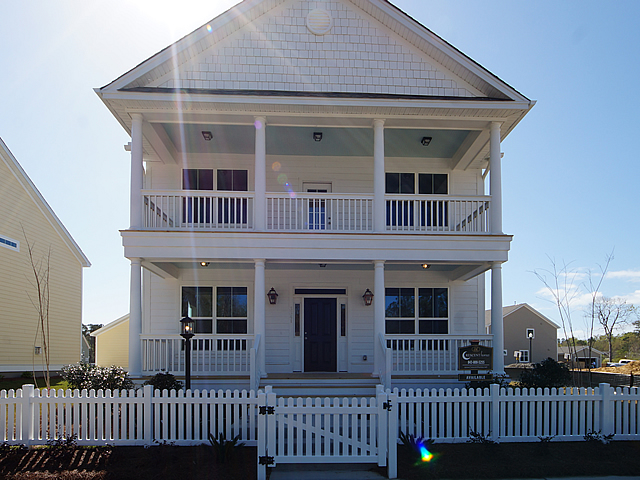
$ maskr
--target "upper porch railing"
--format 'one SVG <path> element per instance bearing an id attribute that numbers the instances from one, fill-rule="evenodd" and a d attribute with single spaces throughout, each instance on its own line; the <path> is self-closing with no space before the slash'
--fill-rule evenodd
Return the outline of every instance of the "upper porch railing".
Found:
<path id="1" fill-rule="evenodd" d="M 254 192 L 184 191 L 142 191 L 144 228 L 164 230 L 254 230 L 255 216 L 260 214 L 264 216 L 267 231 L 295 232 L 374 232 L 374 195 L 334 193 L 266 193 L 265 211 L 261 213 L 255 210 L 255 196 Z M 377 214 L 384 215 L 386 231 L 396 233 L 490 233 L 490 196 L 394 195 L 385 195 L 385 211 Z"/>

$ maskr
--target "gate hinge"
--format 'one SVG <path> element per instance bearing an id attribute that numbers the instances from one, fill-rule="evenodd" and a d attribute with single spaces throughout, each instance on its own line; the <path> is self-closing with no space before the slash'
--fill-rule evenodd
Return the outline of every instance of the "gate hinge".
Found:
<path id="1" fill-rule="evenodd" d="M 382 408 L 388 411 L 391 411 L 392 408 L 391 401 L 388 401 L 383 403 Z"/>
<path id="2" fill-rule="evenodd" d="M 273 456 L 260 456 L 259 459 L 259 464 L 262 465 L 271 465 L 275 464 L 275 461 Z"/>
<path id="3" fill-rule="evenodd" d="M 262 415 L 271 415 L 275 414 L 275 407 L 273 406 L 260 406 L 259 409 L 259 414 Z"/>

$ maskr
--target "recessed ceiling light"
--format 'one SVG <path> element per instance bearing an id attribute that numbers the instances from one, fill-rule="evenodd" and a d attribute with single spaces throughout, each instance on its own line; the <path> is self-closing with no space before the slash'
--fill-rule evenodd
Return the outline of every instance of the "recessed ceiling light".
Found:
<path id="1" fill-rule="evenodd" d="M 317 142 L 321 141 L 323 137 L 323 136 L 322 132 L 314 132 L 313 135 L 313 139 Z"/>
<path id="2" fill-rule="evenodd" d="M 427 264 L 428 263 L 424 263 L 421 265 L 423 269 L 429 269 L 431 265 Z"/>
<path id="3" fill-rule="evenodd" d="M 200 266 L 203 267 L 208 267 L 210 264 L 210 262 L 206 262 L 202 261 L 204 262 L 200 262 Z"/>
<path id="4" fill-rule="evenodd" d="M 432 137 L 426 137 L 426 136 L 421 139 L 422 146 L 429 146 L 432 140 Z"/>
<path id="5" fill-rule="evenodd" d="M 203 138 L 207 141 L 211 141 L 213 137 L 211 132 L 209 131 L 202 131 Z"/>

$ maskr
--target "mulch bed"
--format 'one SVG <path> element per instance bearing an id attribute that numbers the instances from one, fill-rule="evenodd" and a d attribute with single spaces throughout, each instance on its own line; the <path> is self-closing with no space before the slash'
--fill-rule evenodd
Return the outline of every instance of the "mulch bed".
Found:
<path id="1" fill-rule="evenodd" d="M 398 446 L 398 477 L 407 480 L 424 480 L 440 478 L 457 479 L 538 478 L 545 477 L 580 476 L 637 475 L 640 471 L 640 441 L 616 441 L 606 445 L 595 442 L 508 443 L 496 445 L 480 444 L 436 444 L 431 448 L 435 456 L 430 462 L 422 462 L 411 450 Z M 210 446 L 184 447 L 161 445 L 148 448 L 138 447 L 111 447 L 55 449 L 47 448 L 33 448 L 28 450 L 4 449 L 0 450 L 0 479 L 46 479 L 81 480 L 108 479 L 202 479 L 251 480 L 256 478 L 256 448 L 248 447 L 238 451 L 233 461 L 222 464 L 216 462 Z"/>

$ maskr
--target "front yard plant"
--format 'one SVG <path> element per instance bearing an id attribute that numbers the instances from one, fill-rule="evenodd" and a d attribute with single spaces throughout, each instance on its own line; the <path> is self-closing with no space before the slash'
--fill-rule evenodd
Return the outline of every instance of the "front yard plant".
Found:
<path id="1" fill-rule="evenodd" d="M 85 363 L 79 363 L 77 364 L 67 365 L 62 368 L 62 373 L 63 377 L 68 383 L 70 389 L 118 390 L 129 389 L 133 389 L 134 385 L 124 368 L 113 365 L 108 367 L 103 367 Z"/>

